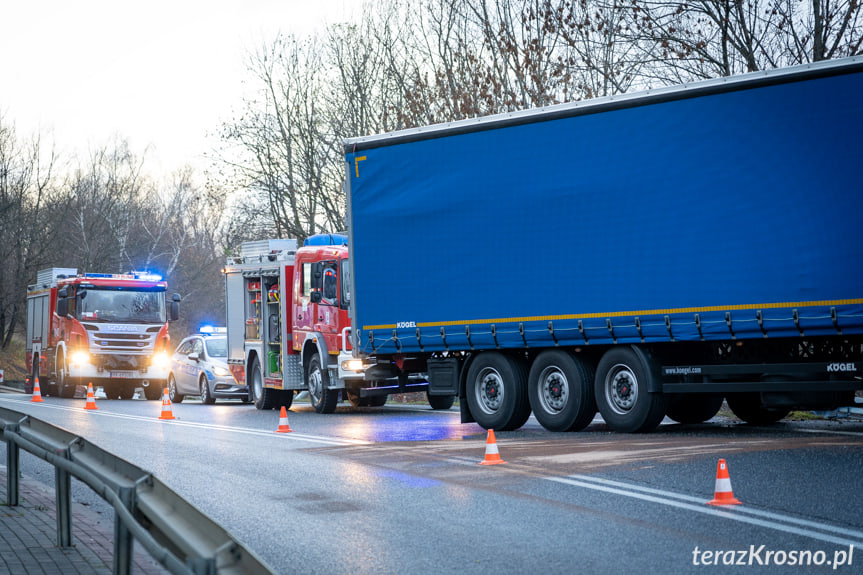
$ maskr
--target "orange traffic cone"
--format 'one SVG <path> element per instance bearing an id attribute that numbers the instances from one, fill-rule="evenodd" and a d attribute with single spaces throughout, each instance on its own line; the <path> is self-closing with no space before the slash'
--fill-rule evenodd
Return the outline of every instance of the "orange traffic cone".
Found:
<path id="1" fill-rule="evenodd" d="M 163 399 L 161 413 L 158 419 L 163 420 L 171 420 L 175 419 L 172 412 L 171 406 L 171 402 L 169 396 L 169 392 L 168 388 L 164 388 Z"/>
<path id="2" fill-rule="evenodd" d="M 494 430 L 489 428 L 487 439 L 485 455 L 485 460 L 478 463 L 481 465 L 493 465 L 507 463 L 501 459 L 496 442 Z"/>
<path id="3" fill-rule="evenodd" d="M 280 414 L 279 425 L 276 431 L 278 433 L 287 433 L 293 431 L 290 427 L 288 421 L 286 408 L 282 405 Z"/>
<path id="4" fill-rule="evenodd" d="M 719 459 L 717 469 L 717 473 L 715 487 L 715 494 L 714 499 L 706 503 L 714 506 L 722 505 L 733 505 L 742 504 L 739 500 L 735 498 L 732 491 L 730 479 L 726 463 L 724 459 Z"/>
<path id="5" fill-rule="evenodd" d="M 38 375 L 35 379 L 32 397 L 30 402 L 44 402 L 41 395 L 39 380 Z"/>
<path id="6" fill-rule="evenodd" d="M 87 410 L 97 410 L 98 408 L 95 403 L 95 397 L 91 381 L 88 385 L 88 388 L 86 398 L 86 403 L 84 409 Z"/>

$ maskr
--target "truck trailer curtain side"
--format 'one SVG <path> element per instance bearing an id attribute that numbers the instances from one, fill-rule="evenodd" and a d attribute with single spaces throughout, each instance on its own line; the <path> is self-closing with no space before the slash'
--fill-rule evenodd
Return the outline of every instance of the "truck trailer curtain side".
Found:
<path id="1" fill-rule="evenodd" d="M 346 141 L 350 239 L 354 270 L 355 338 L 365 353 L 639 342 L 863 333 L 863 186 L 861 132 L 863 125 L 863 59 L 855 58 L 842 62 L 759 75 L 613 99 Z"/>

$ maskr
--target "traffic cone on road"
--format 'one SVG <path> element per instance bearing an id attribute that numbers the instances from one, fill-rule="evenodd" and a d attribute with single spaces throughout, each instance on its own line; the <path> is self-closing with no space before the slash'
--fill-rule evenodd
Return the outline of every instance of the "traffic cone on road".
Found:
<path id="1" fill-rule="evenodd" d="M 288 421 L 286 408 L 282 405 L 281 409 L 279 423 L 276 433 L 286 433 L 294 431 L 290 427 Z"/>
<path id="2" fill-rule="evenodd" d="M 32 397 L 30 402 L 43 402 L 44 400 L 42 399 L 39 381 L 38 375 L 35 379 Z"/>
<path id="3" fill-rule="evenodd" d="M 485 459 L 478 464 L 483 465 L 493 465 L 506 463 L 500 456 L 496 441 L 495 434 L 493 429 L 489 429 L 487 439 L 485 455 Z"/>
<path id="4" fill-rule="evenodd" d="M 735 498 L 733 494 L 729 475 L 726 463 L 724 459 L 719 459 L 717 469 L 717 473 L 715 485 L 715 495 L 713 500 L 706 503 L 715 506 L 724 505 L 733 505 L 742 504 L 739 500 Z"/>
<path id="5" fill-rule="evenodd" d="M 95 403 L 95 397 L 91 381 L 88 385 L 88 388 L 86 398 L 86 403 L 84 409 L 87 410 L 97 410 L 98 408 Z"/>
<path id="6" fill-rule="evenodd" d="M 164 389 L 161 413 L 158 419 L 163 420 L 171 420 L 175 419 L 171 407 L 171 401 L 170 401 L 168 388 Z"/>

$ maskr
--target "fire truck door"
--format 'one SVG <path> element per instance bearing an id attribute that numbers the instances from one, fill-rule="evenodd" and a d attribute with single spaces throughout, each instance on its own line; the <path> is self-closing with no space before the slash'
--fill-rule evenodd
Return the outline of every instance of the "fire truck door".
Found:
<path id="1" fill-rule="evenodd" d="M 316 330 L 322 333 L 326 336 L 336 334 L 338 330 L 339 293 L 338 286 L 338 261 L 323 261 L 322 296 L 320 303 L 317 304 L 316 317 Z"/>

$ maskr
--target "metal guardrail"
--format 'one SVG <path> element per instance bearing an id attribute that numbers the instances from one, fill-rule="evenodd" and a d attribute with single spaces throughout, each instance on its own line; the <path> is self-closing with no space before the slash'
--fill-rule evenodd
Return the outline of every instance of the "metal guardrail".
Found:
<path id="1" fill-rule="evenodd" d="M 57 544 L 61 547 L 71 546 L 71 477 L 78 478 L 112 506 L 115 512 L 113 573 L 120 575 L 131 574 L 133 544 L 137 539 L 152 557 L 174 574 L 206 575 L 255 574 L 269 575 L 275 572 L 236 540 L 223 528 L 178 495 L 150 473 L 100 448 L 83 438 L 31 416 L 0 407 L 0 439 L 6 442 L 7 462 L 7 504 L 12 507 L 19 504 L 19 459 L 21 448 L 55 466 Z"/>

